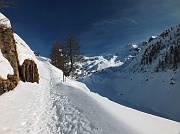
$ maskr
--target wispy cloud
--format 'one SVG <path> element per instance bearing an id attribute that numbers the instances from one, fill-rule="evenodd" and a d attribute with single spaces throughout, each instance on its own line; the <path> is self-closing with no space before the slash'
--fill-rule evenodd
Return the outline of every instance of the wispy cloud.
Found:
<path id="1" fill-rule="evenodd" d="M 126 24 L 127 23 L 131 23 L 136 25 L 140 23 L 141 21 L 141 19 L 127 18 L 123 18 L 119 19 L 112 19 L 102 20 L 98 22 L 93 23 L 94 26 L 100 26 L 107 25 L 111 25 L 119 23 Z"/>
<path id="2" fill-rule="evenodd" d="M 106 19 L 108 20 L 104 20 L 97 22 L 93 23 L 93 25 L 98 26 L 107 25 L 105 24 L 110 24 L 121 23 L 123 21 L 116 19 Z"/>
<path id="3" fill-rule="evenodd" d="M 125 24 L 127 22 L 134 24 L 136 24 L 136 25 L 140 23 L 136 20 L 132 18 L 125 18 L 125 22 L 124 20 Z"/>

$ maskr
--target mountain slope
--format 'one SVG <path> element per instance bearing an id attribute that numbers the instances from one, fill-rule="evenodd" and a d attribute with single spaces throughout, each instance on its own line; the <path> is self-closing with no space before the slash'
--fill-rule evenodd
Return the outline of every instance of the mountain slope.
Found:
<path id="1" fill-rule="evenodd" d="M 114 134 L 118 133 L 133 134 L 157 134 L 161 133 L 166 134 L 174 134 L 179 133 L 180 123 L 175 122 L 147 114 L 122 106 L 110 101 L 109 100 L 91 92 L 83 84 L 67 79 L 68 82 L 62 83 L 62 72 L 56 68 L 50 65 L 49 61 L 43 58 L 39 58 L 38 63 L 41 79 L 40 85 L 33 83 L 26 83 L 20 82 L 17 88 L 12 91 L 2 95 L 0 98 L 0 108 L 1 106 L 0 116 L 1 120 L 0 121 L 0 133 L 11 134 L 16 133 L 21 134 L 28 133 L 32 134 L 49 133 L 94 133 L 94 134 L 99 133 L 107 134 L 111 133 Z"/>
<path id="2" fill-rule="evenodd" d="M 156 36 L 152 36 L 147 42 L 140 43 L 136 45 L 134 44 L 128 44 L 121 48 L 117 54 L 119 61 L 124 63 L 120 66 L 116 67 L 111 67 L 100 71 L 96 71 L 90 75 L 78 80 L 86 84 L 91 91 L 98 93 L 103 96 L 107 97 L 111 100 L 123 105 L 127 106 L 152 114 L 167 118 L 178 121 L 180 121 L 180 107 L 179 109 L 180 101 L 180 88 L 179 90 L 180 76 L 179 62 L 180 52 L 179 46 L 180 40 L 180 24 L 167 30 L 160 35 Z"/>
<path id="3" fill-rule="evenodd" d="M 94 134 L 98 133 L 107 134 L 115 134 L 119 133 L 128 134 L 157 134 L 161 133 L 166 134 L 178 134 L 180 131 L 180 124 L 176 122 L 140 112 L 117 104 L 99 95 L 89 91 L 89 89 L 82 83 L 66 78 L 66 82 L 62 82 L 63 72 L 51 65 L 48 59 L 41 57 L 35 57 L 32 50 L 29 47 L 20 37 L 14 34 L 15 39 L 17 43 L 17 48 L 20 64 L 26 59 L 31 59 L 37 63 L 40 76 L 40 84 L 20 81 L 18 85 L 15 89 L 0 96 L 0 133 L 5 134 L 16 134 L 14 133 L 23 134 L 53 134 L 51 133 L 60 134 L 89 133 Z M 3 59 L 2 55 L 0 55 L 0 59 Z M 6 64 L 2 65 L 6 68 Z"/>

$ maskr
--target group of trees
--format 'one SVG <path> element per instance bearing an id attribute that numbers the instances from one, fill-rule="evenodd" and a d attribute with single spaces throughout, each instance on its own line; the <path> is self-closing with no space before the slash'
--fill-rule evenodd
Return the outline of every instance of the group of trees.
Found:
<path id="1" fill-rule="evenodd" d="M 159 61 L 156 68 L 155 67 L 155 71 L 167 69 L 166 68 L 178 69 L 177 68 L 180 63 L 180 28 L 179 28 L 180 26 L 179 26 L 175 28 L 178 29 L 173 33 L 169 33 L 174 29 L 172 28 L 167 30 L 163 33 L 160 36 L 159 41 L 153 42 L 152 43 L 153 39 L 150 38 L 149 41 L 149 43 L 151 43 L 145 50 L 143 55 L 142 56 L 141 61 L 141 65 L 152 64 L 153 60 L 159 58 Z"/>
<path id="2" fill-rule="evenodd" d="M 63 71 L 65 76 L 70 76 L 75 77 L 76 66 L 78 62 L 81 62 L 82 56 L 82 55 L 80 51 L 80 45 L 78 40 L 76 36 L 72 34 L 68 34 L 65 39 L 65 43 L 63 45 L 61 42 L 57 41 L 53 43 L 50 55 L 51 63 L 51 64 L 55 66 Z"/>

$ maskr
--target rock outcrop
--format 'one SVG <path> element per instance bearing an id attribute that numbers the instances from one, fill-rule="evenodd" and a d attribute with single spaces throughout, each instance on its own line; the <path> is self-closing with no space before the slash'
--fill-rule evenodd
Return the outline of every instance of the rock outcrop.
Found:
<path id="1" fill-rule="evenodd" d="M 20 79 L 24 82 L 35 82 L 39 83 L 39 75 L 36 63 L 32 60 L 29 60 L 27 58 L 19 68 Z"/>
<path id="2" fill-rule="evenodd" d="M 0 48 L 3 55 L 9 62 L 14 70 L 14 74 L 13 75 L 9 75 L 8 74 L 7 79 L 0 79 L 0 94 L 1 94 L 7 91 L 12 90 L 16 87 L 20 79 L 19 76 L 19 72 L 18 68 L 19 66 L 18 55 L 16 49 L 16 44 L 14 39 L 13 32 L 12 28 L 8 28 L 3 25 L 0 25 Z"/>
<path id="3" fill-rule="evenodd" d="M 19 79 L 19 70 L 18 72 L 19 63 L 18 56 L 16 48 L 16 43 L 14 39 L 13 32 L 12 28 L 7 28 L 3 26 L 5 25 L 0 25 L 0 48 L 3 55 L 9 62 L 13 68 L 14 70 L 14 75 L 18 77 L 16 78 Z"/>
<path id="4" fill-rule="evenodd" d="M 0 77 L 0 95 L 6 92 L 14 89 L 17 85 L 20 80 L 24 81 L 25 82 L 35 82 L 39 83 L 39 75 L 37 66 L 35 62 L 31 60 L 25 60 L 23 64 L 21 66 L 19 63 L 18 55 L 16 47 L 16 41 L 15 41 L 12 28 L 11 28 L 9 23 L 7 18 L 3 18 L 3 19 L 7 20 L 2 22 L 9 24 L 9 25 L 6 25 L 2 23 L 1 22 L 2 18 L 0 21 L 0 47 L 3 57 L 4 57 L 8 60 L 14 71 L 14 74 L 12 75 L 8 75 L 6 80 Z M 2 14 L 0 14 L 0 18 L 6 16 L 2 16 Z"/>

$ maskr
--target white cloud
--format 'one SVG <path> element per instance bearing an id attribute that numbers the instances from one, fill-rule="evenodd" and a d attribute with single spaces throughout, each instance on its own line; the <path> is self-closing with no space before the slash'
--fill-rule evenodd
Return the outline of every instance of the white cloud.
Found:
<path id="1" fill-rule="evenodd" d="M 92 24 L 98 26 L 109 24 L 121 23 L 123 21 L 116 19 L 106 19 L 108 20 L 104 20 L 94 23 Z"/>
<path id="2" fill-rule="evenodd" d="M 112 19 L 102 20 L 98 22 L 93 23 L 94 26 L 100 26 L 107 25 L 111 25 L 119 23 L 123 23 L 124 24 L 129 23 L 136 24 L 136 25 L 140 23 L 141 22 L 143 21 L 139 18 L 140 19 L 128 18 L 122 18 L 120 19 Z"/>

